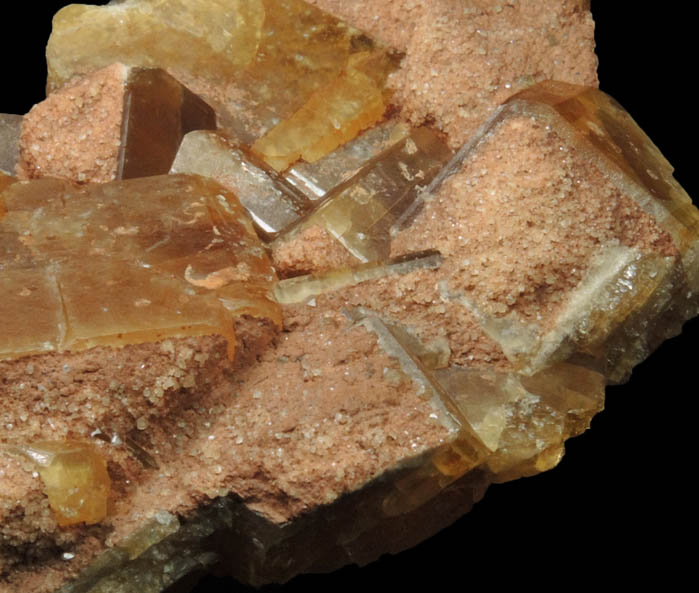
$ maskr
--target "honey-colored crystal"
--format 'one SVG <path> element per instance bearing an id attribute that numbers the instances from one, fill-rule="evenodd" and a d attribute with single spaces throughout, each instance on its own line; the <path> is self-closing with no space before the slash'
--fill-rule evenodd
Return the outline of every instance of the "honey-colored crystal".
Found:
<path id="1" fill-rule="evenodd" d="M 390 251 L 391 232 L 412 210 L 421 189 L 430 183 L 450 159 L 452 154 L 439 135 L 428 128 L 416 128 L 404 139 L 377 156 L 349 181 L 330 193 L 322 204 L 296 228 L 281 237 L 278 241 L 284 241 L 298 231 L 316 225 L 326 229 L 360 261 L 365 262 L 386 259 Z"/>
<path id="2" fill-rule="evenodd" d="M 261 163 L 254 163 L 251 155 L 247 154 L 229 138 L 218 132 L 195 131 L 185 135 L 171 169 L 172 173 L 197 174 L 214 179 L 233 192 L 250 214 L 263 236 L 270 237 L 299 220 L 311 207 L 311 203 L 305 196 L 283 181 Z"/>
<path id="3" fill-rule="evenodd" d="M 440 253 L 433 251 L 407 255 L 381 262 L 371 262 L 364 264 L 360 264 L 353 268 L 337 269 L 323 273 L 299 276 L 282 280 L 275 286 L 274 293 L 276 300 L 283 304 L 300 303 L 324 293 L 355 285 L 359 283 L 396 274 L 404 274 L 417 269 L 433 269 L 439 267 L 441 260 Z"/>
<path id="4" fill-rule="evenodd" d="M 80 523 L 91 524 L 99 523 L 107 516 L 108 504 L 111 488 L 111 480 L 107 471 L 106 459 L 94 445 L 77 441 L 45 441 L 26 446 L 12 448 L 29 459 L 34 463 L 43 483 L 50 507 L 54 512 L 58 524 L 63 527 Z"/>
<path id="5" fill-rule="evenodd" d="M 380 120 L 386 108 L 386 78 L 398 63 L 389 52 L 358 31 L 334 17 L 301 0 L 261 0 L 227 3 L 198 0 L 184 4 L 176 0 L 139 2 L 130 0 L 101 7 L 74 4 L 58 12 L 47 50 L 50 92 L 59 88 L 76 75 L 83 75 L 117 61 L 131 66 L 162 67 L 218 109 L 219 123 L 247 147 L 255 144 L 257 153 L 280 171 L 300 157 L 316 160 Z"/>
<path id="6" fill-rule="evenodd" d="M 252 149 L 276 170 L 283 171 L 292 163 L 301 159 L 307 162 L 315 162 L 381 119 L 386 108 L 382 88 L 388 73 L 387 71 L 378 84 L 369 76 L 357 69 L 351 67 L 335 81 L 312 95 L 306 104 L 292 116 L 271 130 L 263 137 L 253 144 Z"/>
<path id="7" fill-rule="evenodd" d="M 279 322 L 279 308 L 268 298 L 276 277 L 244 210 L 234 196 L 217 183 L 197 176 L 170 175 L 77 187 L 67 182 L 51 179 L 12 184 L 1 194 L 8 212 L 0 221 L 0 253 L 4 279 L 0 287 L 4 313 L 0 322 L 0 333 L 3 337 L 0 357 L 7 358 L 54 350 L 78 350 L 100 345 L 120 346 L 177 337 L 219 334 L 228 338 L 231 357 L 234 349 L 233 317 L 246 314 Z"/>
<path id="8" fill-rule="evenodd" d="M 436 379 L 450 395 L 476 432 L 491 452 L 487 457 L 486 464 L 497 483 L 546 471 L 556 465 L 562 456 L 565 440 L 584 431 L 595 414 L 602 410 L 604 402 L 605 378 L 600 374 L 572 364 L 561 363 L 532 376 L 455 367 L 434 371 Z"/>
<path id="9" fill-rule="evenodd" d="M 103 6 L 72 4 L 58 11 L 53 19 L 53 31 L 47 46 L 47 57 L 49 73 L 48 91 L 56 90 L 77 74 L 85 74 L 118 61 L 131 66 L 195 72 L 205 79 L 223 78 L 251 63 L 257 51 L 265 12 L 261 0 L 124 0 Z"/>

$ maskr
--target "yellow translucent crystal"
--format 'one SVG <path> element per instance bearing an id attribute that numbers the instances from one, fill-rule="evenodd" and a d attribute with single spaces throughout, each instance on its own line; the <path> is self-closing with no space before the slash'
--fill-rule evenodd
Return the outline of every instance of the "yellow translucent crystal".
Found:
<path id="1" fill-rule="evenodd" d="M 10 358 L 46 351 L 79 350 L 101 345 L 114 346 L 162 340 L 166 338 L 219 334 L 229 339 L 229 355 L 233 355 L 235 340 L 233 325 L 236 316 L 246 315 L 280 321 L 278 306 L 270 298 L 276 276 L 244 210 L 235 197 L 216 182 L 196 176 L 170 175 L 76 187 L 68 182 L 48 179 L 12 184 L 1 194 L 8 212 L 0 221 L 0 265 L 4 271 L 0 292 L 4 315 L 0 318 L 1 358 Z"/>
<path id="2" fill-rule="evenodd" d="M 212 79 L 229 76 L 231 72 L 242 69 L 252 61 L 256 55 L 265 13 L 261 0 L 125 0 L 105 6 L 73 4 L 61 9 L 53 18 L 53 32 L 46 47 L 49 75 L 48 86 L 49 92 L 60 87 L 77 74 L 84 74 L 116 62 L 132 66 L 159 67 L 169 70 L 181 70 L 198 73 L 203 78 Z"/>
<path id="3" fill-rule="evenodd" d="M 485 463 L 497 483 L 542 472 L 554 467 L 562 457 L 565 440 L 586 430 L 592 417 L 604 408 L 605 379 L 603 375 L 579 366 L 561 363 L 532 376 L 455 367 L 435 371 L 433 375 L 451 397 L 490 452 Z"/>
<path id="4" fill-rule="evenodd" d="M 352 27 L 302 0 L 212 1 L 150 0 L 143 2 L 129 0 L 105 6 L 70 5 L 57 13 L 46 53 L 49 65 L 48 90 L 56 90 L 74 76 L 87 73 L 114 62 L 165 69 L 217 109 L 220 124 L 246 146 L 255 145 L 256 152 L 280 171 L 298 159 L 316 160 L 380 120 L 385 112 L 387 95 L 385 85 L 388 74 L 398 66 L 392 54 Z"/>
<path id="5" fill-rule="evenodd" d="M 277 241 L 285 241 L 300 231 L 315 225 L 325 229 L 361 262 L 384 260 L 389 256 L 391 233 L 412 212 L 420 193 L 437 175 L 450 160 L 453 155 L 439 134 L 428 128 L 416 128 L 406 137 L 372 159 L 352 178 L 329 193 L 317 209 L 293 229 L 282 235 Z"/>
<path id="6" fill-rule="evenodd" d="M 18 452 L 33 461 L 42 480 L 49 504 L 60 526 L 67 526 L 79 523 L 94 524 L 103 520 L 107 515 L 111 483 L 105 458 L 93 444 L 68 440 L 39 442 L 31 445 L 16 448 Z"/>
<path id="7" fill-rule="evenodd" d="M 286 169 L 294 162 L 301 159 L 308 162 L 314 162 L 357 135 L 361 131 L 377 123 L 382 117 L 386 108 L 382 89 L 388 70 L 377 85 L 373 78 L 354 68 L 350 68 L 335 81 L 315 93 L 301 109 L 288 119 L 281 123 L 252 145 L 252 149 L 276 170 L 281 171 Z"/>

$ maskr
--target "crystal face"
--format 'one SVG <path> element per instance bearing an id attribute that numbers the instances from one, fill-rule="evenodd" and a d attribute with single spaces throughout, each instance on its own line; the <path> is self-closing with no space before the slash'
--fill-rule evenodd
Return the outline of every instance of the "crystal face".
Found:
<path id="1" fill-rule="evenodd" d="M 86 349 L 99 345 L 117 345 L 155 341 L 175 336 L 221 334 L 228 338 L 231 357 L 235 347 L 233 316 L 246 314 L 278 319 L 278 309 L 267 296 L 274 279 L 273 270 L 237 200 L 217 183 L 202 178 L 177 175 L 77 187 L 67 182 L 47 178 L 8 186 L 1 196 L 7 211 L 1 220 L 3 284 L 2 358 L 17 357 L 39 352 Z"/>
<path id="2" fill-rule="evenodd" d="M 300 0 L 264 0 L 210 3 L 202 0 L 186 3 L 130 0 L 105 6 L 71 5 L 58 12 L 47 50 L 50 90 L 56 90 L 72 78 L 118 61 L 131 66 L 162 67 L 219 110 L 219 122 L 240 142 L 253 147 L 255 152 L 277 170 L 282 170 L 300 157 L 315 161 L 381 120 L 387 106 L 386 76 L 398 65 L 386 49 L 345 23 Z M 111 37 L 118 32 L 129 31 L 119 44 L 112 44 Z"/>
<path id="3" fill-rule="evenodd" d="M 38 587 L 37 593 L 163 591 L 209 570 L 258 586 L 359 562 L 408 547 L 453 522 L 483 496 L 488 485 L 548 471 L 559 463 L 567 439 L 584 431 L 603 406 L 605 384 L 626 379 L 632 367 L 699 310 L 699 213 L 672 176 L 672 168 L 627 113 L 602 91 L 569 83 L 535 81 L 558 73 L 575 82 L 591 56 L 588 6 L 579 0 L 458 6 L 448 2 L 343 4 L 334 0 L 229 2 L 115 0 L 104 7 L 70 6 L 57 15 L 48 53 L 50 97 L 36 111 L 70 101 L 67 149 L 77 166 L 41 146 L 36 155 L 52 155 L 32 173 L 0 170 L 0 400 L 0 587 L 14 593 Z M 483 70 L 493 74 L 473 95 L 463 95 L 463 79 L 483 81 Z M 406 93 L 406 76 L 419 103 L 440 102 L 421 115 Z M 329 7 L 372 31 L 366 34 L 314 5 Z M 131 162 L 133 180 L 109 181 L 90 172 L 118 175 Z M 499 53 L 522 53 L 505 71 Z M 83 173 L 83 177 L 49 169 L 50 161 Z M 478 130 L 457 129 L 468 118 L 480 118 Z M 408 73 L 422 59 L 417 48 L 433 60 Z"/>
<path id="4" fill-rule="evenodd" d="M 33 108 L 23 121 L 18 172 L 24 178 L 51 176 L 69 179 L 79 182 L 100 182 L 149 176 L 168 173 L 184 135 L 193 130 L 216 128 L 216 119 L 213 110 L 202 100 L 161 69 L 130 67 L 113 64 L 67 86 Z"/>
<path id="5" fill-rule="evenodd" d="M 92 444 L 73 441 L 52 441 L 37 443 L 19 448 L 16 452 L 29 459 L 34 463 L 43 482 L 50 507 L 54 510 L 59 526 L 66 526 L 83 523 L 88 525 L 98 523 L 106 517 L 111 484 L 105 459 Z"/>

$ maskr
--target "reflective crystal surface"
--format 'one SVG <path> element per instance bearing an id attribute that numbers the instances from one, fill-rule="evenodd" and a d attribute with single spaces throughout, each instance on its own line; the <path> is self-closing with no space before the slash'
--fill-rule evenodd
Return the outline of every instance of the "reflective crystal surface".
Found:
<path id="1" fill-rule="evenodd" d="M 14 175 L 19 153 L 19 138 L 22 121 L 22 116 L 9 114 L 0 114 L 0 172 L 9 175 Z"/>
<path id="2" fill-rule="evenodd" d="M 107 471 L 106 460 L 97 448 L 92 444 L 76 441 L 49 441 L 16 448 L 16 452 L 31 460 L 35 465 L 43 483 L 50 507 L 54 511 L 58 524 L 63 527 L 81 523 L 92 524 L 98 523 L 106 517 L 111 486 L 111 480 Z"/>
<path id="3" fill-rule="evenodd" d="M 233 192 L 250 214 L 263 236 L 269 238 L 283 229 L 293 224 L 311 208 L 311 202 L 302 194 L 287 184 L 261 163 L 254 164 L 255 159 L 223 134 L 216 132 L 195 131 L 185 135 L 171 169 L 172 173 L 197 174 L 214 179 Z"/>
<path id="4" fill-rule="evenodd" d="M 217 183 L 195 176 L 172 175 L 77 187 L 67 182 L 49 179 L 11 185 L 1 195 L 8 213 L 0 220 L 0 264 L 4 279 L 1 288 L 4 314 L 0 323 L 3 338 L 0 356 L 5 358 L 55 350 L 75 350 L 101 345 L 118 345 L 155 341 L 169 337 L 220 334 L 228 338 L 230 355 L 234 348 L 232 317 L 245 314 L 278 320 L 278 309 L 267 297 L 275 275 L 244 211 L 235 198 Z"/>
<path id="5" fill-rule="evenodd" d="M 336 18 L 300 0 L 264 0 L 227 2 L 196 0 L 183 5 L 151 0 L 144 2 L 129 0 L 100 7 L 74 4 L 61 10 L 56 16 L 47 51 L 49 66 L 48 90 L 56 90 L 77 74 L 84 74 L 117 61 L 129 65 L 164 68 L 218 109 L 220 123 L 244 144 L 254 146 L 256 153 L 280 171 L 300 157 L 313 162 L 380 120 L 386 108 L 385 80 L 398 62 L 371 39 Z"/>
<path id="6" fill-rule="evenodd" d="M 279 239 L 284 242 L 298 232 L 316 225 L 329 231 L 354 257 L 363 262 L 385 259 L 390 252 L 390 233 L 402 219 L 411 213 L 421 190 L 429 184 L 449 160 L 452 154 L 438 133 L 426 128 L 415 128 L 408 136 L 371 160 L 348 182 L 337 187 L 335 191 L 328 194 L 322 204 L 300 224 Z"/>
<path id="7" fill-rule="evenodd" d="M 392 146 L 405 138 L 410 132 L 410 127 L 393 119 L 379 124 L 365 131 L 353 140 L 339 147 L 331 153 L 313 163 L 302 161 L 293 164 L 285 173 L 285 177 L 289 183 L 296 187 L 312 200 L 317 200 L 322 198 L 330 191 L 342 183 L 346 182 L 359 172 L 365 165 Z"/>

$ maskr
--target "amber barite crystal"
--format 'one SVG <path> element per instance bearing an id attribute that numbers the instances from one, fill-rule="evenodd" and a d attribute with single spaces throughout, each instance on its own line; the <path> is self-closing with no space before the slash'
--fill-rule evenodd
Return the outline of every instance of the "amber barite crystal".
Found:
<path id="1" fill-rule="evenodd" d="M 47 51 L 49 66 L 49 90 L 55 91 L 76 75 L 85 74 L 118 61 L 131 66 L 162 67 L 219 109 L 220 123 L 241 142 L 254 148 L 255 152 L 277 170 L 283 170 L 299 158 L 315 161 L 381 120 L 387 106 L 386 79 L 398 64 L 387 49 L 338 19 L 300 0 L 264 0 L 225 2 L 200 0 L 173 2 L 128 0 L 103 6 L 70 5 L 57 13 Z M 111 42 L 117 34 L 121 43 Z"/>
<path id="2" fill-rule="evenodd" d="M 228 338 L 230 356 L 234 353 L 233 317 L 246 314 L 279 321 L 278 307 L 269 299 L 275 275 L 246 215 L 236 198 L 215 182 L 200 177 L 172 175 L 77 187 L 68 182 L 48 178 L 6 186 L 1 198 L 7 211 L 0 221 L 0 252 L 4 275 L 0 290 L 4 313 L 0 320 L 0 358 L 17 357 L 40 352 L 84 349 L 99 345 L 118 345 L 158 341 L 168 337 L 219 334 Z"/>
<path id="3" fill-rule="evenodd" d="M 75 441 L 48 441 L 15 448 L 14 452 L 23 455 L 34 463 L 43 482 L 49 504 L 55 512 L 59 526 L 67 526 L 80 523 L 93 524 L 100 522 L 106 517 L 111 486 L 105 458 L 93 444 Z"/>

